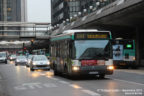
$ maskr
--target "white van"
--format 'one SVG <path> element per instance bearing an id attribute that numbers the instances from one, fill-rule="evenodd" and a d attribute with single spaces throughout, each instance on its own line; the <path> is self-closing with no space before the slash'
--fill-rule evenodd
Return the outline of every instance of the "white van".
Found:
<path id="1" fill-rule="evenodd" d="M 2 62 L 3 64 L 3 62 L 7 64 L 7 52 L 0 52 L 0 64 Z"/>

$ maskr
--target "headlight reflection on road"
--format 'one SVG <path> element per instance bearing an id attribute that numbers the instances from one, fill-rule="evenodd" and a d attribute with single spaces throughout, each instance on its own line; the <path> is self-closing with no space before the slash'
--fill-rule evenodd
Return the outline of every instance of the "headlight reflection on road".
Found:
<path id="1" fill-rule="evenodd" d="M 46 77 L 51 78 L 55 75 L 54 74 L 53 72 L 46 72 L 45 75 L 46 73 Z"/>
<path id="2" fill-rule="evenodd" d="M 16 66 L 16 72 L 19 73 L 20 71 L 20 66 Z"/>
<path id="3" fill-rule="evenodd" d="M 14 64 L 14 61 L 11 61 L 8 63 L 13 64 Z"/>
<path id="4" fill-rule="evenodd" d="M 108 85 L 108 90 L 109 90 L 111 91 L 107 93 L 110 94 L 107 96 L 116 96 L 117 95 L 117 91 L 115 90 L 119 90 L 115 88 L 117 88 L 117 86 L 115 82 L 109 82 Z"/>
<path id="5" fill-rule="evenodd" d="M 69 85 L 76 89 L 80 89 L 81 87 L 80 86 L 76 84 L 71 84 L 73 85 Z"/>
<path id="6" fill-rule="evenodd" d="M 39 73 L 35 72 L 33 74 L 32 72 L 32 77 L 35 78 L 39 77 L 41 75 Z"/>

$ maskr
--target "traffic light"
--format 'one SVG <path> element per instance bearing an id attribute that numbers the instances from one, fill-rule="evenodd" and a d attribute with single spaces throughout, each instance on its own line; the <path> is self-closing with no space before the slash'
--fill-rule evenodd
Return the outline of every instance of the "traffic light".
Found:
<path id="1" fill-rule="evenodd" d="M 23 49 L 23 54 L 27 54 L 26 53 L 27 48 L 25 46 Z"/>
<path id="2" fill-rule="evenodd" d="M 28 48 L 25 47 L 22 49 L 26 50 Z"/>

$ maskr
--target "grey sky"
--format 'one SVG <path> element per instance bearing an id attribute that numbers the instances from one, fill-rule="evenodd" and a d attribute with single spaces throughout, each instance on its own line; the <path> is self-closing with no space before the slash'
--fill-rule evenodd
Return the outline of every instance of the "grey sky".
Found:
<path id="1" fill-rule="evenodd" d="M 27 0 L 28 6 L 28 10 L 27 8 L 28 12 L 28 22 L 50 22 L 51 20 L 51 12 L 50 14 L 51 10 L 50 1 L 52 0 Z"/>

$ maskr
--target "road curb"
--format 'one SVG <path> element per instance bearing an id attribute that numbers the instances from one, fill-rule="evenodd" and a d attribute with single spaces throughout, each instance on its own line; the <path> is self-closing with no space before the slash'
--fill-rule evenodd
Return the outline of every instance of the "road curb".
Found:
<path id="1" fill-rule="evenodd" d="M 127 69 L 129 70 L 123 69 L 119 69 L 115 71 L 117 71 L 124 72 L 137 74 L 142 75 L 144 75 L 144 70 L 133 70 Z"/>

